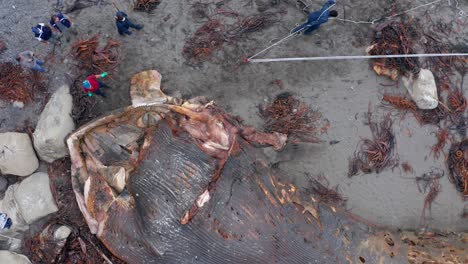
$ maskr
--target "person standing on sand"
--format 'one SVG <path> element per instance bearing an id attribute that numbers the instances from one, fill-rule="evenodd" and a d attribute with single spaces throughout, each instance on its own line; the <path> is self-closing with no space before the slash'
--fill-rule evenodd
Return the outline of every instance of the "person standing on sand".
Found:
<path id="1" fill-rule="evenodd" d="M 48 43 L 50 42 L 55 45 L 56 44 L 60 44 L 60 42 L 56 35 L 54 35 L 51 28 L 43 23 L 39 23 L 34 27 L 32 27 L 32 33 L 33 31 L 35 37 L 41 42 Z"/>
<path id="2" fill-rule="evenodd" d="M 43 62 L 37 59 L 32 51 L 26 51 L 19 53 L 16 59 L 23 67 L 27 68 L 41 72 L 45 72 L 45 70 L 42 66 Z"/>
<path id="3" fill-rule="evenodd" d="M 117 29 L 119 34 L 121 35 L 128 34 L 126 35 L 131 35 L 132 33 L 133 32 L 129 31 L 129 28 L 134 28 L 138 30 L 141 30 L 143 27 L 143 25 L 138 24 L 134 24 L 130 19 L 129 20 L 127 14 L 121 11 L 118 11 L 115 16 Z"/>
<path id="4" fill-rule="evenodd" d="M 91 97 L 93 93 L 99 95 L 103 97 L 107 97 L 106 96 L 100 89 L 100 88 L 105 87 L 110 88 L 109 86 L 102 82 L 98 80 L 107 76 L 108 76 L 108 72 L 104 72 L 104 73 L 96 75 L 91 75 L 87 77 L 85 81 L 83 81 L 83 88 L 86 93 Z"/>
<path id="5" fill-rule="evenodd" d="M 335 4 L 336 6 L 336 1 L 334 0 L 328 0 L 319 11 L 314 11 L 316 12 L 309 13 L 308 17 L 307 22 L 304 23 L 296 27 L 291 33 L 295 33 L 303 31 L 304 35 L 308 35 L 319 28 L 321 24 L 323 24 L 327 22 L 330 16 L 331 17 L 337 17 L 339 13 L 335 10 L 330 10 Z"/>
<path id="6" fill-rule="evenodd" d="M 52 27 L 63 36 L 67 35 L 66 36 L 67 41 L 69 41 L 70 37 L 68 33 L 70 33 L 72 29 L 73 23 L 69 18 L 61 13 L 57 13 L 57 14 L 51 16 L 51 18 L 49 22 Z M 72 33 L 76 34 L 76 31 Z"/>

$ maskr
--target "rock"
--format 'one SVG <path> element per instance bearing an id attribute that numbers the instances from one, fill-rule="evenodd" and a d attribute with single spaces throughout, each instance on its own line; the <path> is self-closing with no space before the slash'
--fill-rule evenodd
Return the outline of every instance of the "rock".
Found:
<path id="1" fill-rule="evenodd" d="M 132 105 L 136 107 L 148 104 L 160 104 L 164 103 L 168 101 L 168 97 L 160 90 L 161 78 L 161 74 L 155 70 L 147 70 L 134 75 L 132 78 L 131 83 L 130 94 L 132 102 Z"/>
<path id="2" fill-rule="evenodd" d="M 24 103 L 20 101 L 14 101 L 13 103 L 13 107 L 15 107 L 20 108 L 20 109 L 24 107 Z"/>
<path id="3" fill-rule="evenodd" d="M 39 219 L 47 215 L 59 211 L 52 196 L 49 184 L 49 178 L 46 173 L 38 172 L 23 180 L 15 190 L 14 194 L 14 198 L 17 204 L 20 213 L 26 223 L 30 224 Z"/>
<path id="4" fill-rule="evenodd" d="M 406 87 L 413 100 L 417 105 L 421 109 L 435 109 L 438 105 L 438 100 L 437 89 L 434 77 L 431 71 L 426 69 L 422 69 L 417 76 L 412 75 L 409 77 L 404 77 L 402 78 L 404 86 Z"/>
<path id="5" fill-rule="evenodd" d="M 0 133 L 0 170 L 2 174 L 10 174 L 18 176 L 27 176 L 34 172 L 38 168 L 39 164 L 38 160 L 35 153 L 30 139 L 28 135 L 24 133 L 9 132 L 5 133 Z"/>
<path id="6" fill-rule="evenodd" d="M 0 263 L 11 264 L 31 264 L 30 260 L 25 256 L 23 255 L 12 252 L 5 250 L 0 250 Z"/>
<path id="7" fill-rule="evenodd" d="M 1 201 L 0 206 L 0 212 L 6 213 L 8 217 L 12 219 L 12 226 L 8 229 L 3 229 L 1 233 L 8 235 L 14 235 L 18 232 L 21 232 L 28 229 L 28 224 L 24 220 L 18 208 L 18 206 L 15 200 L 15 190 L 19 184 L 15 184 L 8 187 L 4 197 Z"/>
<path id="8" fill-rule="evenodd" d="M 40 158 L 41 159 L 47 162 L 52 162 L 57 159 L 62 158 L 68 155 L 67 148 L 65 144 L 65 137 L 74 130 L 75 125 L 71 116 L 72 106 L 72 98 L 69 92 L 69 86 L 63 85 L 54 93 L 42 112 L 33 135 L 34 142 L 34 146 Z"/>
<path id="9" fill-rule="evenodd" d="M 54 234 L 54 238 L 56 241 L 65 240 L 67 239 L 70 234 L 71 234 L 72 230 L 70 227 L 66 226 L 60 226 L 59 228 L 55 230 Z"/>

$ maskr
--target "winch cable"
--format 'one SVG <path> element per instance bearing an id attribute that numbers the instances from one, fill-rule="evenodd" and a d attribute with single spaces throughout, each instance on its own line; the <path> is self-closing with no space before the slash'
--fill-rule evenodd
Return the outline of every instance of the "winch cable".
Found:
<path id="1" fill-rule="evenodd" d="M 306 57 L 284 58 L 260 59 L 250 59 L 249 62 L 259 63 L 260 62 L 277 62 L 312 61 L 337 60 L 342 60 L 365 59 L 370 59 L 393 58 L 411 58 L 434 57 L 460 57 L 464 56 L 468 57 L 468 53 L 430 53 L 428 54 L 406 54 L 384 55 L 368 55 L 346 56 L 333 56 L 311 57 Z"/>

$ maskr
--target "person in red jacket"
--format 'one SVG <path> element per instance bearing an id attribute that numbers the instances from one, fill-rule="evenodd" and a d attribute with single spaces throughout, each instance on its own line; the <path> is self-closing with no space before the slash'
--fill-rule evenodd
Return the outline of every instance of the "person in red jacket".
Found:
<path id="1" fill-rule="evenodd" d="M 109 86 L 102 82 L 97 79 L 100 79 L 105 77 L 109 74 L 105 71 L 104 73 L 96 75 L 91 75 L 87 77 L 85 81 L 83 81 L 83 88 L 86 93 L 88 93 L 88 96 L 92 96 L 93 93 L 99 95 L 103 97 L 107 96 L 99 89 L 103 87 L 108 87 L 109 89 Z"/>

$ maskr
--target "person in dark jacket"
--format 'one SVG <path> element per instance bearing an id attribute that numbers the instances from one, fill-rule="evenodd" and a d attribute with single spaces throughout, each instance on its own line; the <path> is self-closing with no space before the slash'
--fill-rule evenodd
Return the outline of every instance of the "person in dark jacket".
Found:
<path id="1" fill-rule="evenodd" d="M 321 24 L 323 24 L 327 22 L 330 16 L 331 17 L 337 17 L 339 13 L 335 10 L 329 10 L 336 4 L 336 0 L 328 0 L 319 11 L 312 12 L 308 16 L 307 22 L 304 23 L 295 28 L 292 32 L 293 33 L 299 33 L 303 31 L 304 35 L 308 35 L 319 28 Z"/>
<path id="2" fill-rule="evenodd" d="M 118 12 L 117 12 L 115 17 L 117 29 L 120 35 L 125 35 L 123 34 L 131 35 L 132 33 L 133 32 L 129 31 L 129 28 L 134 28 L 138 30 L 141 30 L 143 27 L 143 25 L 138 24 L 134 24 L 128 17 L 126 13 L 120 11 Z"/>
<path id="3" fill-rule="evenodd" d="M 34 27 L 32 27 L 32 31 L 34 34 L 35 38 L 42 42 L 46 43 L 50 42 L 54 44 L 60 44 L 60 42 L 57 37 L 58 36 L 54 35 L 51 28 L 43 23 L 39 23 Z"/>
<path id="4" fill-rule="evenodd" d="M 61 13 L 57 13 L 57 14 L 52 15 L 50 20 L 49 22 L 50 24 L 53 28 L 57 32 L 68 41 L 70 41 L 70 33 L 75 35 L 77 34 L 76 30 L 73 29 L 73 23 L 70 19 L 70 18 L 66 16 Z"/>
<path id="5" fill-rule="evenodd" d="M 67 17 L 61 13 L 57 13 L 59 14 L 52 15 L 50 21 L 49 20 L 50 25 L 58 31 L 58 32 L 63 33 L 68 29 L 71 28 L 72 24 L 73 24 L 71 20 Z"/>

